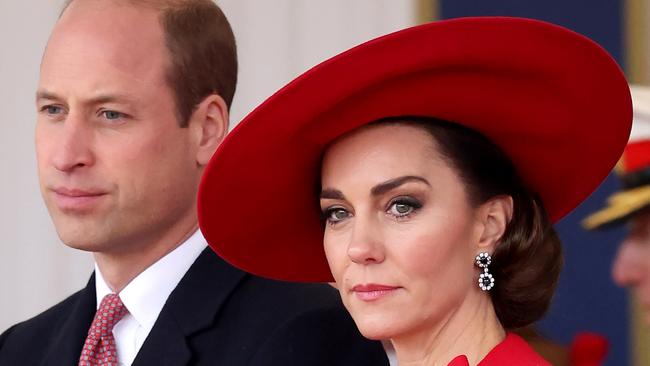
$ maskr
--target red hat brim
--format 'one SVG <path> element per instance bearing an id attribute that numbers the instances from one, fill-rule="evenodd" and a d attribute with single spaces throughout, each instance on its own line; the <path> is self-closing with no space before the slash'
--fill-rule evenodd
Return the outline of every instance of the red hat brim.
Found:
<path id="1" fill-rule="evenodd" d="M 502 17 L 478 17 L 440 21 L 410 28 L 372 40 L 336 56 L 307 71 L 269 98 L 245 118 L 226 138 L 207 166 L 199 191 L 198 211 L 200 227 L 211 247 L 228 262 L 244 270 L 261 276 L 290 281 L 323 282 L 332 280 L 322 245 L 323 230 L 318 199 L 320 162 L 324 150 L 333 140 L 360 126 L 385 117 L 404 116 L 429 116 L 458 123 L 483 133 L 507 153 L 530 190 L 539 193 L 552 220 L 556 221 L 573 209 L 593 191 L 612 169 L 623 150 L 631 129 L 632 111 L 628 85 L 619 67 L 607 52 L 588 38 L 558 26 L 536 20 Z"/>

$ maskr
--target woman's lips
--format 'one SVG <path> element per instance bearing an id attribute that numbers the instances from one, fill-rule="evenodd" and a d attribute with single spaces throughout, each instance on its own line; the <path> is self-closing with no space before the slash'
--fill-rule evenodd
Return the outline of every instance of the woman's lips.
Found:
<path id="1" fill-rule="evenodd" d="M 393 294 L 402 287 L 396 286 L 385 285 L 377 284 L 361 284 L 355 286 L 351 289 L 358 299 L 368 302 L 375 301 Z"/>

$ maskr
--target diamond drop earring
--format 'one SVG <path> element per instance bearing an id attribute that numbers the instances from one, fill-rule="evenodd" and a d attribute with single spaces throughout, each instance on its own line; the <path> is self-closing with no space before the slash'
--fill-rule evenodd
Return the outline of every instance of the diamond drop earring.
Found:
<path id="1" fill-rule="evenodd" d="M 494 287 L 495 280 L 494 279 L 488 268 L 491 263 L 491 256 L 486 252 L 481 252 L 475 257 L 475 262 L 478 267 L 483 268 L 483 273 L 481 273 L 478 280 L 478 284 L 482 291 L 488 291 Z"/>

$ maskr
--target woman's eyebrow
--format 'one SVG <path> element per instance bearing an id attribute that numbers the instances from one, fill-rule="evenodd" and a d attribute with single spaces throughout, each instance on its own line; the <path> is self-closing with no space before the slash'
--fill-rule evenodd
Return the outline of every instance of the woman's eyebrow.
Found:
<path id="1" fill-rule="evenodd" d="M 429 182 L 425 178 L 418 176 L 402 176 L 386 181 L 375 186 L 371 190 L 371 195 L 376 196 L 381 195 L 398 187 L 406 183 L 414 181 L 421 182 L 429 186 L 431 186 Z"/>
<path id="2" fill-rule="evenodd" d="M 414 181 L 421 182 L 429 186 L 431 186 L 429 182 L 425 178 L 418 176 L 402 176 L 386 181 L 375 186 L 371 190 L 371 195 L 376 196 L 381 195 L 402 185 Z M 340 190 L 327 188 L 322 190 L 320 194 L 320 199 L 337 199 L 344 200 L 345 196 Z"/>
<path id="3" fill-rule="evenodd" d="M 335 189 L 324 189 L 321 191 L 320 198 L 323 199 L 335 199 L 344 200 L 345 198 L 344 194 L 339 190 Z"/>

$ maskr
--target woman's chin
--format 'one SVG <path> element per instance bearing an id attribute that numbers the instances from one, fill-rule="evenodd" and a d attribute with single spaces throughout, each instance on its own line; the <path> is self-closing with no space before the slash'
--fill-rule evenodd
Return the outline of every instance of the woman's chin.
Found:
<path id="1" fill-rule="evenodd" d="M 353 317 L 358 328 L 361 334 L 366 338 L 373 340 L 383 340 L 392 338 L 396 332 L 395 331 L 395 324 L 393 324 L 394 320 L 388 319 L 387 318 L 383 319 L 374 318 L 372 319 L 360 319 Z"/>
<path id="2" fill-rule="evenodd" d="M 360 329 L 361 334 L 366 338 L 372 340 L 386 340 L 391 338 L 391 332 L 387 332 L 386 329 L 366 329 L 362 330 Z"/>

